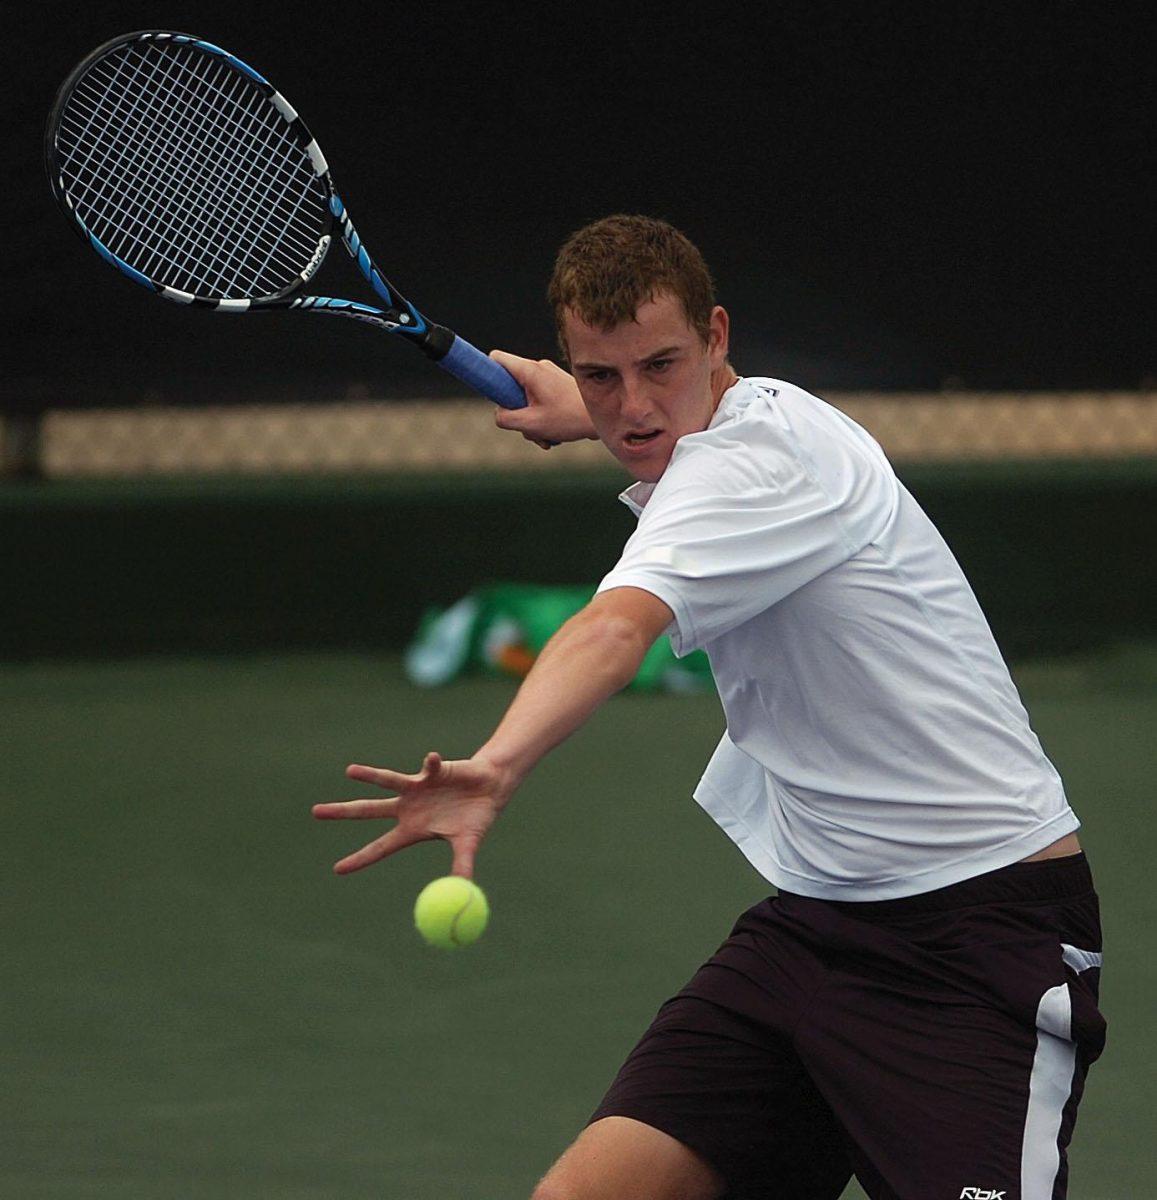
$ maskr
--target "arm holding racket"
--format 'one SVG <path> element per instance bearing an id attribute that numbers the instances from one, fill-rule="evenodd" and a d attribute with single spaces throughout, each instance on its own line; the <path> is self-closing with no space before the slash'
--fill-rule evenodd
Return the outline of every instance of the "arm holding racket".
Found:
<path id="1" fill-rule="evenodd" d="M 496 410 L 496 423 L 500 428 L 516 431 L 545 449 L 554 444 L 583 440 L 597 440 L 597 435 L 573 377 L 550 360 L 532 360 L 494 349 L 489 357 L 514 379 L 526 396 L 526 407 Z"/>

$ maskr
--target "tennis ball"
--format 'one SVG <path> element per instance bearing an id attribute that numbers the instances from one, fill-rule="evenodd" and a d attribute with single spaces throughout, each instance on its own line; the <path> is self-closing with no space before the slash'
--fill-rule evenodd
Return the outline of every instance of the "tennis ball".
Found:
<path id="1" fill-rule="evenodd" d="M 456 876 L 447 876 L 432 881 L 421 891 L 415 903 L 414 918 L 417 929 L 430 945 L 443 949 L 452 949 L 472 944 L 480 937 L 487 925 L 489 914 L 488 903 L 482 890 L 470 880 Z"/>

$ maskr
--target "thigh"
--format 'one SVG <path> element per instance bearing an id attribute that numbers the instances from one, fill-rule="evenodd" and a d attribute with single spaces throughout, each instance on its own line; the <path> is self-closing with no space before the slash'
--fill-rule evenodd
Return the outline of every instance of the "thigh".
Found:
<path id="1" fill-rule="evenodd" d="M 852 1175 L 845 1137 L 829 1107 L 810 1082 L 788 1038 L 716 1003 L 683 993 L 665 1004 L 622 1068 L 590 1121 L 600 1123 L 612 1116 L 626 1117 L 667 1134 L 712 1167 L 724 1184 L 727 1200 L 761 1200 L 772 1195 L 796 1200 L 837 1200 Z"/>
<path id="2" fill-rule="evenodd" d="M 1021 1163 L 1037 1036 L 1007 1015 L 980 1004 L 922 1001 L 893 995 L 885 1001 L 874 989 L 845 985 L 821 996 L 801 1037 L 800 1049 L 816 1084 L 842 1122 L 854 1144 L 852 1160 L 856 1174 L 872 1200 L 923 1200 L 935 1196 L 1001 1195 L 1002 1200 L 1021 1200 Z M 1068 1047 L 1045 1034 L 1048 1043 L 1048 1099 L 1058 1119 L 1068 1096 L 1075 1065 Z M 1051 1191 L 1034 1200 L 1053 1200 Z"/>
<path id="3" fill-rule="evenodd" d="M 1104 1023 L 1095 1006 L 1101 941 L 1094 894 L 1059 903 L 977 906 L 960 914 L 939 914 L 902 931 L 891 954 L 882 930 L 862 940 L 857 962 L 832 973 L 798 1032 L 799 1051 L 812 1077 L 854 1141 L 853 1160 L 866 1190 L 877 1200 L 923 1200 L 930 1195 L 1001 1196 L 1006 1200 L 1059 1200 L 1066 1194 L 1066 1154 L 1087 1072 L 1103 1045 Z"/>
<path id="4" fill-rule="evenodd" d="M 726 1186 L 720 1173 L 692 1149 L 670 1135 L 644 1123 L 621 1116 L 607 1116 L 590 1123 L 539 1184 L 532 1200 L 718 1200 L 724 1195 Z"/>

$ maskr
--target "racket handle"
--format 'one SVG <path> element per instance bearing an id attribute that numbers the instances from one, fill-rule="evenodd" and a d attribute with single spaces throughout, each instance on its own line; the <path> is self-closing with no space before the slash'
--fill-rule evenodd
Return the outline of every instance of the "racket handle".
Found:
<path id="1" fill-rule="evenodd" d="M 524 408 L 527 404 L 525 392 L 508 371 L 460 336 L 447 332 L 452 340 L 447 351 L 442 355 L 434 359 L 441 367 L 466 384 L 507 409 Z"/>

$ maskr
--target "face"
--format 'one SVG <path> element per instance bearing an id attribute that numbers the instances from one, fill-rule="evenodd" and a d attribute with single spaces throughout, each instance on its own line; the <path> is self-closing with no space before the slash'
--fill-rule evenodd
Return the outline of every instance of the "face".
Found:
<path id="1" fill-rule="evenodd" d="M 679 300 L 666 292 L 640 306 L 633 321 L 627 321 L 608 331 L 587 325 L 571 311 L 565 312 L 563 330 L 573 374 L 600 440 L 637 480 L 655 482 L 664 473 L 677 440 L 684 435 L 707 428 L 724 389 L 722 374 L 726 368 L 728 316 L 718 305 L 712 312 L 707 345 L 689 323 Z"/>

